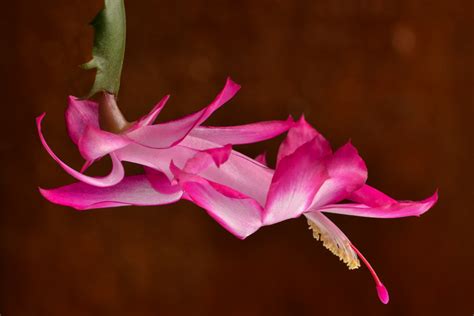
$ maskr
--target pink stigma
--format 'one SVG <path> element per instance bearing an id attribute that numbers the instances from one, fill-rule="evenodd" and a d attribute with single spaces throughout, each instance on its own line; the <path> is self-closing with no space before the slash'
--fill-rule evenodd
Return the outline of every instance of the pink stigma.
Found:
<path id="1" fill-rule="evenodd" d="M 380 300 L 383 304 L 387 304 L 389 301 L 389 295 L 387 290 L 380 280 L 375 271 L 367 260 L 355 246 L 351 243 L 350 245 L 369 270 L 376 284 L 376 289 Z"/>
<path id="2" fill-rule="evenodd" d="M 385 286 L 381 283 L 379 284 L 377 284 L 376 287 L 378 295 L 378 296 L 380 300 L 383 304 L 387 304 L 389 301 L 389 295 L 387 290 Z"/>

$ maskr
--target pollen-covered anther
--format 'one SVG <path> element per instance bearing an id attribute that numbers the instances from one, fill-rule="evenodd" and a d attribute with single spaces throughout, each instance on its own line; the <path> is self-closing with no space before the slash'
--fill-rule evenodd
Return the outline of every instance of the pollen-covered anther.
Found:
<path id="1" fill-rule="evenodd" d="M 313 230 L 313 236 L 316 240 L 320 240 L 323 242 L 323 246 L 329 250 L 348 266 L 348 268 L 352 270 L 360 267 L 360 262 L 357 256 L 352 249 L 348 241 L 338 241 L 332 236 L 327 232 L 322 230 L 312 221 L 308 219 L 309 229 Z"/>

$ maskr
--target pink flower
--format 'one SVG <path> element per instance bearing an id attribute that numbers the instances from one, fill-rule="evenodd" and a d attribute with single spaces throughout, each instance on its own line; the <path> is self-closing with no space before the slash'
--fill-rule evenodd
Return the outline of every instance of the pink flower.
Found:
<path id="1" fill-rule="evenodd" d="M 388 292 L 368 262 L 346 236 L 324 213 L 331 213 L 380 218 L 394 218 L 410 216 L 420 216 L 437 202 L 437 193 L 423 201 L 397 201 L 366 184 L 367 170 L 364 162 L 351 142 L 333 152 L 327 140 L 306 122 L 303 116 L 296 124 L 292 120 L 264 122 L 234 127 L 202 127 L 198 126 L 215 110 L 232 97 L 239 87 L 229 79 L 224 89 L 209 106 L 198 112 L 179 120 L 150 126 L 168 98 L 163 99 L 149 115 L 130 125 L 120 119 L 115 119 L 115 126 L 122 126 L 123 130 L 119 135 L 99 129 L 98 104 L 72 99 L 66 116 L 70 135 L 86 161 L 86 166 L 108 153 L 112 157 L 113 167 L 111 173 L 103 178 L 89 177 L 70 168 L 58 159 L 47 145 L 41 133 L 40 125 L 42 117 L 38 118 L 38 127 L 43 144 L 52 157 L 70 174 L 81 182 L 50 190 L 41 190 L 42 195 L 54 203 L 81 209 L 112 207 L 128 205 L 157 205 L 171 203 L 184 198 L 205 209 L 221 226 L 242 240 L 262 227 L 304 215 L 307 219 L 314 236 L 352 269 L 360 267 L 359 258 L 368 267 L 375 281 L 380 300 L 384 303 L 388 302 Z M 258 142 L 275 136 L 290 129 L 278 152 L 276 169 L 268 168 L 264 154 L 254 159 L 233 150 L 231 145 Z M 145 166 L 145 174 L 125 177 L 121 161 L 136 163 Z"/>
<path id="2" fill-rule="evenodd" d="M 275 171 L 260 163 L 265 161 L 264 156 L 260 156 L 255 160 L 238 154 L 228 155 L 230 159 L 219 167 L 220 173 L 214 173 L 216 165 L 212 166 L 211 154 L 205 167 L 196 169 L 189 161 L 182 169 L 172 164 L 172 171 L 187 198 L 203 208 L 225 228 L 239 238 L 244 238 L 258 230 L 261 226 L 270 225 L 302 215 L 306 217 L 316 239 L 321 239 L 324 245 L 348 265 L 351 270 L 360 267 L 359 257 L 370 271 L 374 279 L 380 300 L 384 303 L 389 301 L 388 292 L 369 263 L 345 235 L 324 213 L 330 213 L 379 218 L 394 218 L 410 216 L 419 216 L 432 207 L 437 200 L 437 193 L 425 200 L 417 202 L 409 201 L 397 201 L 366 184 L 367 170 L 364 162 L 352 144 L 348 143 L 333 153 L 326 139 L 302 118 L 289 132 L 287 137 L 280 147 Z M 352 203 L 339 203 L 349 199 Z"/>
<path id="3" fill-rule="evenodd" d="M 183 192 L 172 192 L 160 193 L 153 189 L 145 174 L 136 176 L 125 176 L 122 160 L 142 165 L 162 174 L 164 178 L 173 178 L 169 167 L 172 159 L 178 163 L 184 163 L 207 146 L 207 140 L 217 140 L 224 141 L 228 144 L 243 144 L 257 142 L 274 137 L 288 130 L 294 124 L 291 119 L 284 121 L 269 121 L 239 126 L 221 127 L 208 127 L 200 126 L 210 115 L 233 97 L 241 87 L 229 78 L 223 89 L 211 103 L 200 111 L 174 121 L 151 125 L 163 108 L 169 97 L 165 97 L 154 107 L 150 113 L 133 123 L 128 123 L 121 114 L 112 95 L 105 94 L 101 104 L 88 100 L 81 100 L 74 97 L 69 97 L 69 105 L 66 111 L 66 120 L 69 135 L 86 161 L 81 171 L 75 170 L 59 159 L 48 145 L 41 131 L 41 124 L 45 114 L 37 118 L 37 126 L 41 142 L 53 159 L 68 173 L 81 182 L 53 190 L 40 189 L 41 193 L 51 202 L 80 209 L 86 209 L 128 205 L 157 205 L 175 202 L 181 198 Z M 112 171 L 104 177 L 90 177 L 82 172 L 95 161 L 107 155 L 112 159 Z M 106 126 L 111 132 L 100 128 Z"/>

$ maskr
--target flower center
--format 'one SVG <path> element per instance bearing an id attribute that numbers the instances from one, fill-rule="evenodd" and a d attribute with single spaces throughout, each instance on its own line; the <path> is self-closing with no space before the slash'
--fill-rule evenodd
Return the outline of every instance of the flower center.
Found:
<path id="1" fill-rule="evenodd" d="M 340 236 L 337 234 L 330 232 L 325 225 L 318 225 L 313 221 L 308 218 L 308 223 L 313 233 L 313 237 L 317 240 L 321 240 L 323 242 L 323 246 L 329 250 L 348 266 L 350 270 L 356 269 L 360 267 L 360 263 L 357 256 L 351 248 L 350 242 L 346 239 L 344 235 Z"/>

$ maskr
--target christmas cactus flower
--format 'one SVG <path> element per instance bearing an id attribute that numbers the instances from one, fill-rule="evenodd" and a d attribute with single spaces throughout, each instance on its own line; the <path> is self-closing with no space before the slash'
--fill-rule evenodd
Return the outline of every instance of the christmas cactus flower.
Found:
<path id="1" fill-rule="evenodd" d="M 97 69 L 94 84 L 86 99 L 70 97 L 65 117 L 69 136 L 76 145 L 85 162 L 81 170 L 73 169 L 59 158 L 48 145 L 42 132 L 43 113 L 36 121 L 41 143 L 52 158 L 69 174 L 76 179 L 75 183 L 53 189 L 40 189 L 41 194 L 51 202 L 81 210 L 105 208 L 133 205 L 163 205 L 186 199 L 201 207 L 224 228 L 240 239 L 244 239 L 263 227 L 305 215 L 314 237 L 352 269 L 358 268 L 362 260 L 373 276 L 380 300 L 386 304 L 389 299 L 388 292 L 369 263 L 349 239 L 325 214 L 329 213 L 378 218 L 395 218 L 422 215 L 437 202 L 437 193 L 422 201 L 397 201 L 367 184 L 367 167 L 351 142 L 334 151 L 327 140 L 302 118 L 296 123 L 292 119 L 261 122 L 236 126 L 213 127 L 202 125 L 214 112 L 234 97 L 241 86 L 229 79 L 213 101 L 200 111 L 170 122 L 153 124 L 170 97 L 165 97 L 146 115 L 134 122 L 128 122 L 121 113 L 116 101 L 119 88 L 125 45 L 125 12 L 123 0 L 105 0 L 105 7 L 94 20 L 95 35 L 91 61 L 83 66 L 87 69 Z M 233 149 L 233 145 L 255 143 L 272 138 L 285 132 L 289 132 L 279 148 L 275 168 L 268 167 L 264 153 L 253 159 Z M 107 156 L 112 160 L 112 169 L 108 175 L 101 177 L 85 175 L 86 169 L 96 161 Z M 142 165 L 144 173 L 136 175 L 126 176 L 122 161 Z"/>
<path id="2" fill-rule="evenodd" d="M 434 205 L 437 200 L 437 193 L 422 201 L 397 201 L 366 184 L 367 172 L 365 164 L 352 144 L 346 144 L 333 153 L 327 140 L 306 122 L 303 117 L 289 131 L 286 138 L 279 148 L 276 170 L 271 169 L 262 164 L 265 156 L 258 156 L 259 161 L 241 155 L 228 153 L 229 160 L 219 167 L 220 172 L 216 173 L 217 164 L 212 164 L 212 155 L 207 158 L 207 164 L 199 163 L 198 169 L 194 158 L 187 162 L 182 169 L 172 163 L 172 172 L 185 197 L 203 208 L 225 228 L 239 238 L 245 238 L 263 226 L 270 225 L 302 215 L 306 217 L 316 239 L 323 241 L 323 245 L 345 262 L 350 269 L 359 268 L 361 259 L 372 274 L 380 300 L 384 303 L 389 301 L 388 292 L 369 263 L 345 235 L 324 213 L 332 213 L 375 218 L 395 218 L 421 215 Z M 339 203 L 347 199 L 351 203 Z"/>

